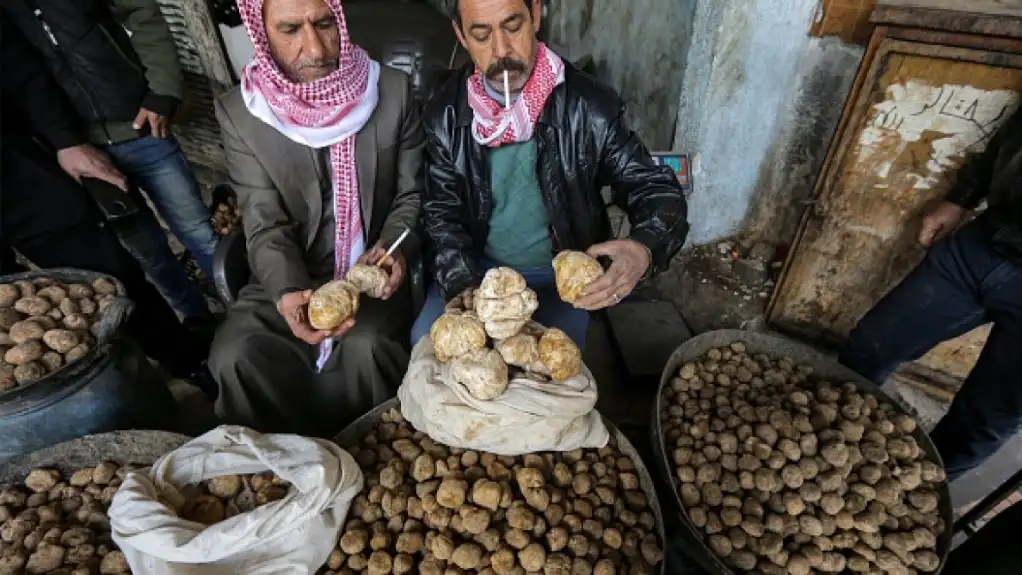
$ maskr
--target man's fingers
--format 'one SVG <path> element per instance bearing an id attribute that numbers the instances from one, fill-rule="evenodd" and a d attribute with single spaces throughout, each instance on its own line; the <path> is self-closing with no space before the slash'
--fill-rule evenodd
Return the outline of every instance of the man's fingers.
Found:
<path id="1" fill-rule="evenodd" d="M 596 293 L 605 291 L 614 285 L 624 273 L 619 264 L 612 264 L 609 269 L 594 281 L 585 287 L 584 292 L 587 296 Z"/>
<path id="2" fill-rule="evenodd" d="M 298 338 L 310 344 L 315 345 L 321 342 L 325 337 L 319 332 L 299 321 L 293 321 L 289 320 L 288 322 L 293 334 Z"/>
<path id="3" fill-rule="evenodd" d="M 168 123 L 166 119 L 154 113 L 152 113 L 150 117 L 150 124 L 156 126 L 154 130 L 157 134 L 157 138 L 165 138 L 168 134 Z"/>
<path id="4" fill-rule="evenodd" d="M 924 224 L 919 234 L 918 241 L 921 246 L 928 247 L 932 244 L 938 232 L 939 226 L 936 226 L 928 224 Z"/>
<path id="5" fill-rule="evenodd" d="M 147 122 L 149 118 L 149 114 L 147 110 L 143 109 L 140 109 L 137 114 L 132 124 L 134 129 L 138 130 L 142 128 Z"/>
<path id="6" fill-rule="evenodd" d="M 593 245 L 586 252 L 587 254 L 594 258 L 602 256 L 612 257 L 617 254 L 617 250 L 614 241 L 604 242 Z"/>

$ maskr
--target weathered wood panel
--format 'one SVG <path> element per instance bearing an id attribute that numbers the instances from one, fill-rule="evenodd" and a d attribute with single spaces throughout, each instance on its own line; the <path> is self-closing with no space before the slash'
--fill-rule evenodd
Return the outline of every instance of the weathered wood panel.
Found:
<path id="1" fill-rule="evenodd" d="M 967 2 L 962 2 L 958 10 L 935 9 L 877 4 L 870 18 L 871 22 L 875 23 L 944 31 L 967 33 L 993 37 L 1000 36 L 1022 38 L 1022 27 L 1018 19 L 1000 14 L 971 11 L 971 5 Z"/>
<path id="2" fill-rule="evenodd" d="M 1022 17 L 1022 1 L 1016 0 L 878 0 L 878 5 L 906 8 L 921 8 L 975 13 L 999 16 Z"/>
<path id="3" fill-rule="evenodd" d="M 869 39 L 874 26 L 869 19 L 877 0 L 820 0 L 809 33 L 814 36 L 839 36 L 845 43 L 865 44 Z"/>
<path id="4" fill-rule="evenodd" d="M 915 243 L 919 218 L 926 207 L 946 194 L 955 172 L 967 155 L 983 149 L 992 133 L 1017 105 L 1022 87 L 1022 56 L 881 39 L 850 108 L 817 186 L 816 204 L 807 212 L 800 235 L 768 310 L 770 320 L 781 329 L 835 343 L 844 339 L 860 317 L 918 262 L 923 252 Z"/>

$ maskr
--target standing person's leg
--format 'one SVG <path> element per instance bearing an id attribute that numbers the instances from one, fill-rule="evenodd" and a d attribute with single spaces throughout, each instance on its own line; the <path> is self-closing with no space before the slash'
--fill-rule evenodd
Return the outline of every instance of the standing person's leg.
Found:
<path id="1" fill-rule="evenodd" d="M 982 281 L 983 299 L 988 312 L 987 317 L 996 322 L 977 362 L 955 397 L 949 410 L 930 435 L 941 453 L 949 478 L 953 480 L 980 464 L 1022 428 L 1022 325 L 1022 266 L 1005 260 Z"/>
<path id="2" fill-rule="evenodd" d="M 172 307 L 185 317 L 205 321 L 211 317 L 208 303 L 201 289 L 191 279 L 170 248 L 165 232 L 139 193 L 133 192 L 133 198 L 139 209 L 136 214 L 117 221 L 113 226 L 125 248 L 138 260 L 144 270 L 170 303 Z"/>
<path id="3" fill-rule="evenodd" d="M 990 255 L 989 241 L 979 222 L 974 222 L 939 242 L 931 248 L 924 261 L 865 315 L 852 332 L 839 357 L 841 363 L 880 386 L 901 363 L 917 359 L 939 343 L 965 333 L 986 322 L 982 298 L 982 281 L 1001 261 Z"/>
<path id="4" fill-rule="evenodd" d="M 192 254 L 207 278 L 212 279 L 212 260 L 217 241 L 211 222 L 211 214 L 202 199 L 198 184 L 177 141 L 173 137 L 161 138 L 147 136 L 134 140 L 110 145 L 105 148 L 118 167 L 147 193 L 172 231 Z"/>

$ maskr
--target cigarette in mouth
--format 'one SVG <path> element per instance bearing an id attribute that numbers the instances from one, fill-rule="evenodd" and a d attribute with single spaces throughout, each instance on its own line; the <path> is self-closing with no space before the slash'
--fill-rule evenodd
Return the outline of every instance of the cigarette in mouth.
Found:
<path id="1" fill-rule="evenodd" d="M 503 73 L 503 83 L 505 99 L 505 110 L 509 109 L 510 105 L 509 82 L 508 72 L 506 69 Z"/>

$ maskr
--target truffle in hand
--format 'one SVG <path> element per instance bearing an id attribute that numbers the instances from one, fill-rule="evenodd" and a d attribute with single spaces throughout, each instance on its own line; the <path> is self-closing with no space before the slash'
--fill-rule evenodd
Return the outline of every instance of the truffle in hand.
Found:
<path id="1" fill-rule="evenodd" d="M 309 320 L 312 327 L 318 330 L 335 330 L 346 321 L 355 316 L 359 306 L 359 293 L 357 288 L 349 282 L 344 280 L 335 280 L 323 285 L 312 294 L 308 307 Z"/>

